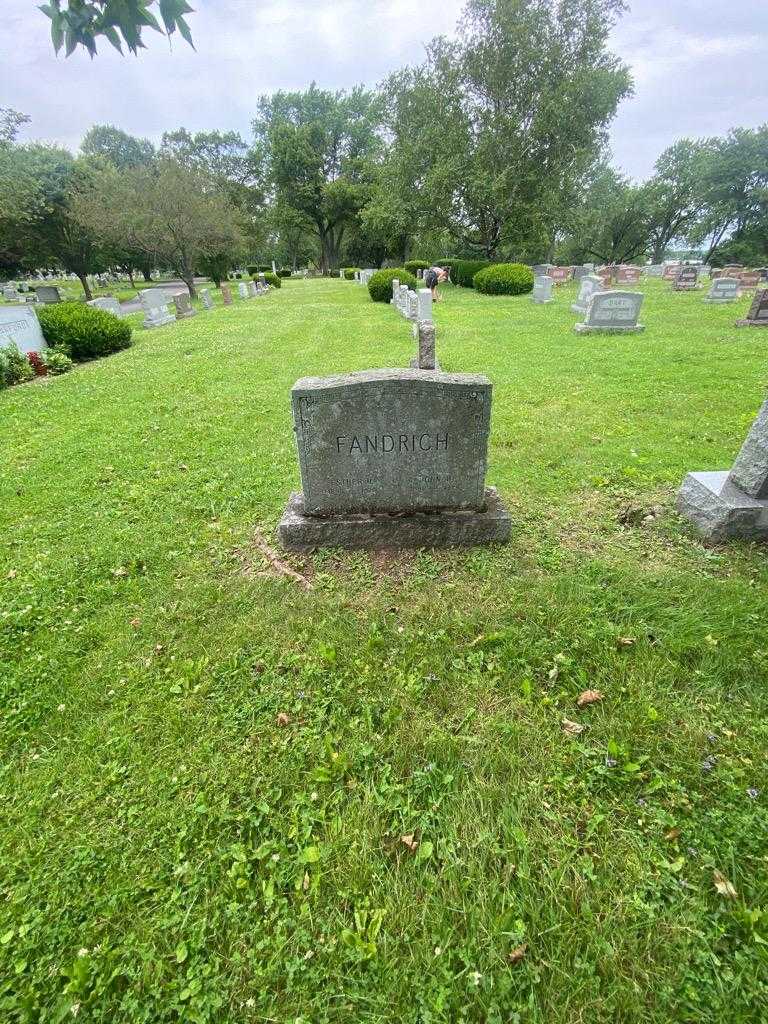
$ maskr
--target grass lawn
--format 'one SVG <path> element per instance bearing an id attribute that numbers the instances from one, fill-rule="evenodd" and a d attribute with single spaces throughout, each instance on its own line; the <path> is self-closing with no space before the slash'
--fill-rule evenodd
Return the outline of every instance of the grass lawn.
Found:
<path id="1" fill-rule="evenodd" d="M 290 423 L 289 388 L 299 376 L 406 364 L 415 349 L 409 325 L 351 281 L 289 281 L 263 299 L 215 310 L 153 332 L 136 329 L 133 348 L 60 377 L 0 393 L 0 679 L 3 749 L 0 805 L 0 1020 L 12 1022 L 178 1022 L 585 1024 L 765 1021 L 768 1017 L 767 778 L 768 559 L 764 548 L 739 544 L 708 550 L 674 511 L 674 496 L 686 471 L 729 467 L 768 388 L 768 332 L 733 328 L 750 299 L 721 308 L 647 281 L 643 335 L 577 337 L 569 307 L 577 287 L 560 288 L 549 307 L 450 288 L 436 311 L 439 360 L 447 371 L 486 372 L 495 384 L 488 482 L 499 487 L 514 517 L 512 543 L 496 549 L 380 555 L 324 552 L 294 564 L 313 581 L 309 591 L 272 571 L 257 542 L 270 536 L 299 474 Z M 576 698 L 587 688 L 602 691 L 603 701 L 578 709 Z M 564 733 L 563 718 L 585 726 L 578 736 Z"/>

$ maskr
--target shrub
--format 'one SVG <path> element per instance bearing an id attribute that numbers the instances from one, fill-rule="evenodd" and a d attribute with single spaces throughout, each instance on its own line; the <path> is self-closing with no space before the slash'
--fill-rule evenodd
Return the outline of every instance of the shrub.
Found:
<path id="1" fill-rule="evenodd" d="M 464 287 L 473 287 L 473 281 L 475 274 L 492 265 L 488 260 L 456 260 L 452 261 L 450 277 L 454 284 Z"/>
<path id="2" fill-rule="evenodd" d="M 492 265 L 476 273 L 474 280 L 474 286 L 476 290 L 484 294 L 495 295 L 517 295 L 532 292 L 535 277 L 531 268 L 519 263 L 510 264 L 498 264 Z"/>
<path id="3" fill-rule="evenodd" d="M 291 269 L 281 269 L 277 271 L 277 276 L 282 279 L 290 278 L 292 275 Z"/>
<path id="4" fill-rule="evenodd" d="M 128 347 L 131 343 L 131 328 L 126 322 L 106 311 L 76 302 L 67 302 L 45 306 L 39 310 L 38 315 L 45 339 L 50 346 L 63 348 L 74 361 L 86 360 L 110 354 Z"/>
<path id="5" fill-rule="evenodd" d="M 368 283 L 369 293 L 373 301 L 388 302 L 392 297 L 392 279 L 398 279 L 400 283 L 406 285 L 412 290 L 416 290 L 418 283 L 415 277 L 403 268 L 387 268 L 376 272 L 371 277 Z"/>
<path id="6" fill-rule="evenodd" d="M 417 270 L 428 270 L 433 264 L 424 260 L 409 260 L 404 263 L 404 268 L 415 277 Z"/>
<path id="7" fill-rule="evenodd" d="M 46 364 L 43 358 L 36 351 L 32 351 L 26 354 L 27 359 L 36 376 L 44 376 L 47 371 Z"/>
<path id="8" fill-rule="evenodd" d="M 26 355 L 21 352 L 14 343 L 0 348 L 0 387 L 5 387 L 31 380 L 35 376 L 35 372 Z"/>
<path id="9" fill-rule="evenodd" d="M 44 363 L 48 373 L 52 375 L 59 375 L 70 371 L 73 366 L 73 362 L 64 349 L 60 348 L 52 348 L 45 351 L 43 358 Z"/>
<path id="10" fill-rule="evenodd" d="M 270 271 L 265 271 L 267 272 L 263 272 L 266 283 L 274 287 L 279 289 L 281 286 L 281 280 L 279 276 L 275 274 Z"/>
<path id="11" fill-rule="evenodd" d="M 356 272 L 359 272 L 361 268 L 353 267 L 348 267 L 343 269 L 344 279 L 347 280 L 353 280 Z"/>

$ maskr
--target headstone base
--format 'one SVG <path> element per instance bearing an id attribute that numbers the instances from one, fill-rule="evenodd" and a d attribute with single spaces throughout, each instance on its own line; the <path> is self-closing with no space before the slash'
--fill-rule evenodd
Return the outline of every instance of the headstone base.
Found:
<path id="1" fill-rule="evenodd" d="M 175 322 L 175 316 L 168 314 L 157 318 L 152 319 L 146 318 L 143 322 L 143 327 L 149 329 L 163 326 Z"/>
<path id="2" fill-rule="evenodd" d="M 181 311 L 177 312 L 175 319 L 180 320 L 186 319 L 197 315 L 197 309 L 191 308 L 186 311 Z"/>
<path id="3" fill-rule="evenodd" d="M 590 326 L 585 323 L 576 323 L 574 327 L 575 332 L 579 334 L 624 334 L 639 333 L 645 330 L 645 325 L 637 324 L 638 325 L 624 327 L 620 326 L 605 327 L 599 326 Z"/>
<path id="4" fill-rule="evenodd" d="M 735 326 L 738 327 L 768 327 L 768 320 L 759 320 L 741 319 L 736 321 Z"/>
<path id="5" fill-rule="evenodd" d="M 585 315 L 587 311 L 587 305 L 581 305 L 577 303 L 573 303 L 571 306 L 571 311 L 581 315 Z"/>
<path id="6" fill-rule="evenodd" d="M 691 521 L 705 538 L 714 542 L 721 542 L 731 539 L 758 540 L 768 540 L 768 499 L 756 499 L 746 494 L 728 479 L 730 475 L 728 471 L 689 473 L 684 480 L 677 499 L 678 511 Z"/>
<path id="7" fill-rule="evenodd" d="M 445 511 L 430 513 L 379 514 L 375 515 L 349 514 L 321 517 L 304 515 L 302 493 L 292 493 L 277 529 L 278 540 L 286 550 L 308 552 L 319 548 L 372 549 L 405 549 L 463 547 L 508 542 L 511 530 L 511 517 L 495 488 L 486 488 L 486 509 L 482 511 Z"/>
<path id="8" fill-rule="evenodd" d="M 441 371 L 441 368 L 439 363 L 436 359 L 433 367 L 419 367 L 418 361 L 418 357 L 413 357 L 410 361 L 409 365 L 411 369 L 426 369 L 430 370 Z"/>
<path id="9" fill-rule="evenodd" d="M 712 304 L 728 304 L 737 301 L 739 296 L 734 295 L 722 298 L 716 297 L 705 297 L 705 302 Z"/>
<path id="10" fill-rule="evenodd" d="M 532 302 L 535 304 L 548 304 L 556 301 L 552 298 L 546 299 L 541 299 L 532 297 Z"/>

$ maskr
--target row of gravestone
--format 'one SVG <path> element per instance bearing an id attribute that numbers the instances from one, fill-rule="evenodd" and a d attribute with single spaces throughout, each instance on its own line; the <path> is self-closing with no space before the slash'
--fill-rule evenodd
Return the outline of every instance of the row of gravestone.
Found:
<path id="1" fill-rule="evenodd" d="M 175 308 L 175 317 L 170 312 L 168 306 L 168 293 L 162 289 L 144 289 L 138 293 L 145 319 L 142 325 L 146 328 L 159 327 L 174 321 L 186 319 L 196 315 L 196 310 L 192 307 L 189 295 L 186 291 L 171 295 Z M 238 282 L 238 295 L 241 300 L 260 297 L 267 294 L 271 287 L 260 279 L 257 283 L 251 280 Z M 213 301 L 208 288 L 202 288 L 199 293 L 203 309 L 213 309 Z M 233 301 L 231 287 L 223 282 L 220 287 L 223 304 L 228 307 Z M 93 304 L 106 301 L 115 302 L 117 300 L 93 300 Z"/>

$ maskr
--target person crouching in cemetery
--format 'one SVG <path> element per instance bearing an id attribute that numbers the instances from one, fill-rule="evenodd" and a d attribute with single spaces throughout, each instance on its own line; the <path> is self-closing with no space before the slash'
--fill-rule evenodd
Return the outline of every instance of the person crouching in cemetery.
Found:
<path id="1" fill-rule="evenodd" d="M 424 279 L 425 284 L 431 291 L 433 301 L 438 301 L 439 297 L 437 291 L 439 283 L 443 282 L 449 279 L 449 270 L 441 267 L 431 267 L 426 273 Z"/>

